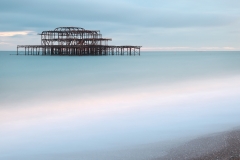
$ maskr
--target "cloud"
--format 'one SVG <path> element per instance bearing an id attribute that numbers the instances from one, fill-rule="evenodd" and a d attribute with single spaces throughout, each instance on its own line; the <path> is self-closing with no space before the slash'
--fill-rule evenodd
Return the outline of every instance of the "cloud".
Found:
<path id="1" fill-rule="evenodd" d="M 228 50 L 236 50 L 236 48 L 232 47 L 223 47 L 223 49 Z"/>
<path id="2" fill-rule="evenodd" d="M 14 31 L 12 32 L 0 32 L 0 37 L 6 37 L 20 35 L 27 35 L 33 31 Z"/>
<path id="3" fill-rule="evenodd" d="M 64 1 L 54 1 L 48 2 L 43 0 L 35 2 L 26 0 L 22 1 L 12 2 L 9 0 L 4 3 L 0 8 L 2 13 L 1 21 L 8 25 L 10 28 L 17 29 L 17 27 L 29 27 L 38 28 L 43 26 L 48 27 L 52 27 L 61 26 L 72 23 L 81 25 L 79 27 L 84 27 L 82 25 L 88 22 L 95 23 L 95 25 L 102 23 L 113 23 L 121 25 L 140 27 L 153 27 L 168 28 L 191 27 L 206 27 L 227 25 L 234 22 L 237 16 L 220 11 L 214 11 L 196 8 L 195 10 L 186 7 L 188 3 L 191 7 L 193 4 L 189 2 L 181 1 L 186 4 L 183 6 L 176 0 L 174 4 L 170 3 L 151 1 L 155 3 L 156 6 L 142 5 L 133 0 L 129 2 L 127 1 L 95 1 L 97 0 L 89 1 L 77 1 L 69 0 L 69 4 Z M 53 3 L 55 7 L 51 7 Z"/>
<path id="4" fill-rule="evenodd" d="M 50 1 L 44 0 L 39 1 L 23 0 L 19 1 L 11 0 L 2 0 L 0 7 L 0 32 L 17 32 L 34 31 L 32 34 L 46 30 L 52 30 L 57 27 L 66 26 L 71 26 L 82 27 L 86 29 L 101 30 L 104 36 L 113 38 L 112 44 L 121 45 L 129 44 L 134 45 L 141 45 L 149 48 L 154 47 L 159 50 L 186 50 L 189 48 L 176 48 L 176 46 L 185 46 L 199 49 L 203 46 L 212 46 L 221 47 L 218 49 L 228 50 L 231 48 L 222 48 L 226 46 L 237 48 L 239 43 L 239 39 L 240 31 L 236 28 L 240 28 L 240 1 L 234 0 L 229 1 L 225 0 L 212 0 L 211 2 L 207 0 L 198 0 L 194 1 L 188 0 L 173 0 L 169 1 L 161 0 L 151 0 L 147 1 L 141 0 L 118 0 L 114 1 L 108 0 L 90 0 L 92 1 L 82 0 L 77 1 L 71 0 L 66 1 L 60 0 L 54 0 Z M 30 37 L 30 33 L 28 33 L 28 39 L 26 44 L 30 44 L 34 41 Z M 24 34 L 18 34 L 10 37 L 22 36 Z M 38 44 L 39 39 L 33 43 Z M 7 40 L 12 43 L 12 40 Z M 210 51 L 210 48 L 205 49 Z M 12 35 L 12 33 L 7 34 Z"/>
<path id="5" fill-rule="evenodd" d="M 182 50 L 188 50 L 191 48 L 189 47 L 143 47 L 142 50 L 145 51 L 174 51 L 179 50 L 177 51 Z"/>
<path id="6" fill-rule="evenodd" d="M 142 50 L 145 51 L 236 51 L 240 49 L 240 48 L 228 47 L 143 47 Z"/>
<path id="7" fill-rule="evenodd" d="M 11 43 L 4 42 L 0 42 L 0 45 L 4 45 L 9 44 Z"/>
<path id="8" fill-rule="evenodd" d="M 217 51 L 224 50 L 228 51 L 235 50 L 239 50 L 239 48 L 231 47 L 202 47 L 198 49 L 200 50 L 213 51 Z"/>

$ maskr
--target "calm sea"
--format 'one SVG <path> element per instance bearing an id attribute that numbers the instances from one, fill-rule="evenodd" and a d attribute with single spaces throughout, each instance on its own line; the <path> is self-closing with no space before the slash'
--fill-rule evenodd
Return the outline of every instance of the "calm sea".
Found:
<path id="1" fill-rule="evenodd" d="M 160 156 L 160 147 L 173 142 L 206 134 L 227 130 L 240 125 L 240 52 L 142 52 L 140 56 L 34 56 L 16 56 L 14 52 L 8 52 L 0 51 L 0 159 L 22 160 L 31 159 L 107 159 L 148 159 Z M 157 143 L 158 148 L 154 147 Z M 133 151 L 134 147 L 138 149 Z"/>

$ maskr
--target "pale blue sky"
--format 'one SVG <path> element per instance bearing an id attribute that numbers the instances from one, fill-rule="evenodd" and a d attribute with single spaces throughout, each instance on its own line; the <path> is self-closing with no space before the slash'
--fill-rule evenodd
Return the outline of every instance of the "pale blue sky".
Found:
<path id="1" fill-rule="evenodd" d="M 169 1 L 163 0 L 110 0 L 78 0 L 80 1 L 70 0 L 66 1 L 60 0 L 43 0 L 39 1 L 27 0 L 1 0 L 0 11 L 0 50 L 16 50 L 16 44 L 40 44 L 40 38 L 37 34 L 44 30 L 51 30 L 60 26 L 73 26 L 82 27 L 86 29 L 90 29 L 101 30 L 103 36 L 112 38 L 114 41 L 109 44 L 124 45 L 139 45 L 143 46 L 143 50 L 240 50 L 240 0 L 173 0 Z"/>

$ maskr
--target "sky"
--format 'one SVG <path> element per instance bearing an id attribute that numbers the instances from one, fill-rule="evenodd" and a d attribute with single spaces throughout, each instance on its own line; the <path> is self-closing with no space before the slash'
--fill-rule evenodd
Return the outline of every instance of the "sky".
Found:
<path id="1" fill-rule="evenodd" d="M 149 51 L 189 51 L 187 50 L 196 51 L 216 51 L 214 50 L 229 51 L 240 50 L 240 0 L 172 0 L 168 1 L 164 0 L 94 0 L 67 0 L 43 0 L 39 1 L 35 0 L 0 0 L 0 51 L 15 51 L 17 45 L 32 44 L 40 44 L 40 36 L 38 34 L 45 30 L 53 30 L 58 27 L 69 26 L 80 27 L 91 30 L 100 30 L 104 37 L 112 38 L 111 45 L 137 45 L 142 46 L 142 50 Z"/>

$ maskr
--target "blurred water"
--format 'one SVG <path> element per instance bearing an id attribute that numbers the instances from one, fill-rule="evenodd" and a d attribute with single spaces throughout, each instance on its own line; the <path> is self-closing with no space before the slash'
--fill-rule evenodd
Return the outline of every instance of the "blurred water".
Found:
<path id="1" fill-rule="evenodd" d="M 121 149 L 144 144 L 148 144 L 193 136 L 224 130 L 239 125 L 240 103 L 240 52 L 144 52 L 139 56 L 84 56 L 80 57 L 58 56 L 16 56 L 14 52 L 2 52 L 0 54 L 0 158 L 9 159 L 31 159 L 37 155 L 43 159 L 47 159 L 47 155 L 65 157 L 91 159 L 91 156 L 85 156 L 90 152 L 104 153 L 101 159 L 106 159 L 106 153 L 113 149 Z M 116 152 L 115 156 L 124 153 Z M 136 152 L 130 156 L 138 156 Z M 145 159 L 149 152 L 144 155 Z"/>

